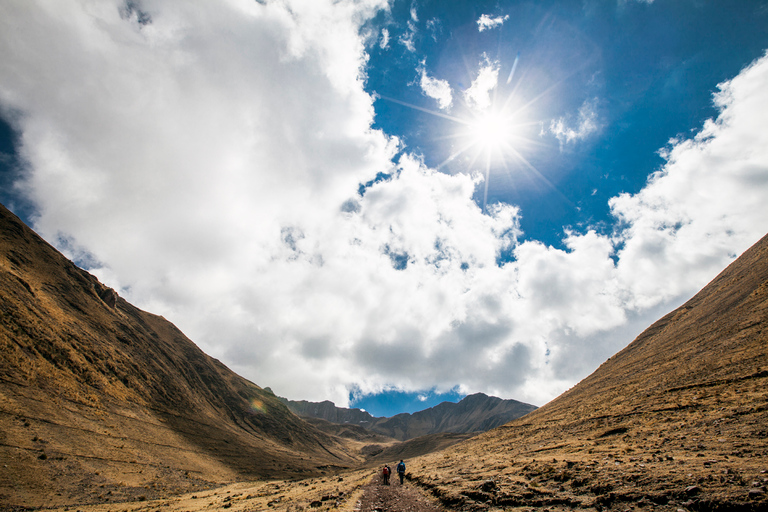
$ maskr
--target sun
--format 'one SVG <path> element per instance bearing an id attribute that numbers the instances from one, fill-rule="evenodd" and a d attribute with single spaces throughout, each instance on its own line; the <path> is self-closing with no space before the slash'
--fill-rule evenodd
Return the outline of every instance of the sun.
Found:
<path id="1" fill-rule="evenodd" d="M 499 104 L 492 104 L 482 110 L 470 109 L 461 117 L 453 118 L 460 126 L 454 136 L 458 144 L 452 154 L 441 166 L 462 157 L 468 168 L 482 172 L 484 177 L 484 187 L 482 209 L 486 211 L 488 196 L 488 189 L 492 171 L 501 171 L 511 175 L 513 170 L 526 169 L 539 174 L 524 155 L 535 142 L 530 133 L 534 123 L 528 119 L 525 106 L 515 105 L 511 97 L 506 102 Z"/>
<path id="2" fill-rule="evenodd" d="M 490 154 L 497 153 L 501 153 L 506 147 L 511 145 L 515 136 L 515 128 L 514 119 L 497 110 L 488 110 L 475 115 L 467 121 L 466 130 L 466 134 L 469 144 Z"/>
<path id="3" fill-rule="evenodd" d="M 497 91 L 499 85 L 495 78 L 491 87 L 487 85 L 482 94 L 465 95 L 465 100 L 456 113 L 434 110 L 379 94 L 379 98 L 452 122 L 455 129 L 434 138 L 448 142 L 449 155 L 436 166 L 438 170 L 445 169 L 449 172 L 459 172 L 482 173 L 484 180 L 482 210 L 486 212 L 489 184 L 492 172 L 503 172 L 510 176 L 517 172 L 532 173 L 541 178 L 545 179 L 528 159 L 531 152 L 543 145 L 534 134 L 535 128 L 542 126 L 542 122 L 534 119 L 535 111 L 534 106 L 544 93 L 528 101 L 514 92 L 516 88 L 504 93 Z M 506 84 L 509 85 L 517 63 L 516 59 Z"/>

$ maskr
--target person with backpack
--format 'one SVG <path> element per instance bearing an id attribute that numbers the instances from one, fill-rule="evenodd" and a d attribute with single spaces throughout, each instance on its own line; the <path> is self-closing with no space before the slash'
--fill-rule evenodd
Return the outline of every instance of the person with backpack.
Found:
<path id="1" fill-rule="evenodd" d="M 404 482 L 404 476 L 406 471 L 406 467 L 404 461 L 401 459 L 396 468 L 398 475 L 400 479 L 401 486 Z"/>
<path id="2" fill-rule="evenodd" d="M 388 465 L 385 465 L 382 470 L 382 476 L 383 484 L 385 485 L 389 485 L 389 479 L 391 472 L 391 471 Z"/>

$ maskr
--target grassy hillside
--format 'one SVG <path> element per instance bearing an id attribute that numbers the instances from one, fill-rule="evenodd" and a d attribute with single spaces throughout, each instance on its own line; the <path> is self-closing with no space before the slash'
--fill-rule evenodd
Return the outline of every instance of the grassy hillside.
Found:
<path id="1" fill-rule="evenodd" d="M 523 418 L 439 453 L 420 458 L 409 465 L 412 478 L 453 506 L 468 508 L 505 507 L 553 507 L 624 510 L 631 505 L 636 510 L 767 510 L 768 454 L 768 236 L 747 251 L 690 301 L 658 321 L 581 383 L 548 404 Z"/>
<path id="2" fill-rule="evenodd" d="M 357 462 L 340 443 L 295 416 L 271 393 L 242 378 L 208 356 L 164 318 L 136 309 L 91 275 L 72 264 L 4 208 L 0 206 L 0 456 L 5 466 L 0 474 L 0 503 L 36 506 L 145 497 L 192 490 L 241 479 L 317 476 L 335 467 L 347 467 Z"/>
<path id="3" fill-rule="evenodd" d="M 401 443 L 356 426 L 314 422 L 326 432 L 294 416 L 274 394 L 230 372 L 223 364 L 205 355 L 167 320 L 136 309 L 85 272 L 71 264 L 5 210 L 0 208 L 0 457 L 0 510 L 92 503 L 91 511 L 136 510 L 135 501 L 152 500 L 142 510 L 281 509 L 353 510 L 374 470 L 338 471 L 359 466 L 366 455 L 374 465 L 406 458 L 409 482 L 436 497 L 451 510 L 735 510 L 768 510 L 768 236 L 750 249 L 686 304 L 659 320 L 579 384 L 545 406 L 517 420 L 454 445 L 462 435 L 442 434 Z"/>

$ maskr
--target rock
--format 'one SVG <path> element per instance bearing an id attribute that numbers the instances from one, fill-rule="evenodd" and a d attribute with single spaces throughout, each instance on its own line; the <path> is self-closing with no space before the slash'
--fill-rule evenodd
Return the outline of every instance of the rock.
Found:
<path id="1" fill-rule="evenodd" d="M 99 296 L 105 304 L 109 307 L 113 309 L 116 307 L 117 298 L 117 294 L 112 288 L 107 288 L 99 293 Z"/>
<path id="2" fill-rule="evenodd" d="M 481 487 L 482 491 L 487 492 L 491 492 L 496 489 L 497 486 L 494 480 L 486 480 L 482 485 Z"/>
<path id="3" fill-rule="evenodd" d="M 693 485 L 685 488 L 685 493 L 688 495 L 692 495 L 697 494 L 701 491 L 700 487 L 696 486 L 697 485 Z"/>

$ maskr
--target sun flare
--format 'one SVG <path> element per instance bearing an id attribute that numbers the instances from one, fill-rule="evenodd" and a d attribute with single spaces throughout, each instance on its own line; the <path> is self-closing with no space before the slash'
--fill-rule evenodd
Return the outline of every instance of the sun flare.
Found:
<path id="1" fill-rule="evenodd" d="M 478 115 L 468 123 L 468 134 L 471 144 L 475 145 L 487 151 L 496 151 L 502 149 L 505 145 L 510 144 L 514 135 L 514 128 L 513 119 L 504 115 L 500 112 L 491 110 Z"/>
<path id="2" fill-rule="evenodd" d="M 448 111 L 430 109 L 394 98 L 379 95 L 379 98 L 452 122 L 456 128 L 435 139 L 450 140 L 450 154 L 437 166 L 438 170 L 450 165 L 455 170 L 460 167 L 459 172 L 482 173 L 485 181 L 482 205 L 482 210 L 486 210 L 491 172 L 503 172 L 509 176 L 518 171 L 534 174 L 544 180 L 542 175 L 528 159 L 528 155 L 540 144 L 533 130 L 543 124 L 533 118 L 535 112 L 534 105 L 542 95 L 527 101 L 515 94 L 515 90 L 499 92 L 495 74 L 491 82 L 482 84 L 479 91 L 468 94 L 475 84 L 465 92 L 465 100 L 456 113 Z M 510 84 L 518 62 L 516 58 L 506 84 Z"/>

